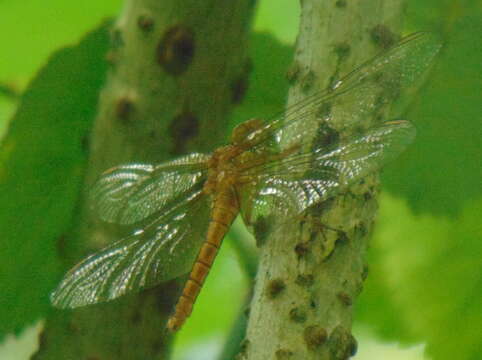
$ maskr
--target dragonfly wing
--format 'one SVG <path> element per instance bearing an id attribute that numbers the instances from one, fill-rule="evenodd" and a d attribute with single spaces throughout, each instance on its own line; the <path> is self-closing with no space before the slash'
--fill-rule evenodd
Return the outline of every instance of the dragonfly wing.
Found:
<path id="1" fill-rule="evenodd" d="M 415 136 L 415 128 L 409 121 L 389 121 L 369 129 L 360 135 L 350 137 L 328 148 L 323 147 L 315 148 L 308 152 L 297 153 L 259 165 L 248 168 L 243 173 L 243 178 L 249 179 L 249 183 L 244 184 L 238 190 L 241 200 L 241 212 L 246 223 L 251 226 L 261 217 L 276 216 L 276 218 L 287 218 L 295 216 L 311 206 L 327 199 L 341 192 L 349 186 L 393 160 L 412 142 Z"/>
<path id="2" fill-rule="evenodd" d="M 95 184 L 90 194 L 90 202 L 102 220 L 109 222 L 121 224 L 131 224 L 142 220 L 157 212 L 178 196 L 181 196 L 204 180 L 206 175 L 206 168 L 205 163 L 209 156 L 202 154 L 192 154 L 181 158 L 155 166 L 146 164 L 129 164 L 116 167 L 106 171 Z"/>
<path id="3" fill-rule="evenodd" d="M 62 308 L 73 308 L 90 304 L 111 300 L 127 293 L 150 287 L 189 272 L 204 240 L 208 225 L 210 208 L 207 197 L 203 194 L 201 189 L 196 189 L 172 206 L 163 208 L 159 217 L 141 230 L 136 231 L 131 235 L 112 244 L 85 259 L 67 273 L 56 290 L 52 293 L 51 298 L 53 305 Z"/>
<path id="4" fill-rule="evenodd" d="M 442 45 L 441 41 L 437 35 L 432 33 L 415 33 L 405 38 L 393 47 L 366 62 L 350 73 L 332 84 L 328 89 L 318 92 L 287 108 L 285 112 L 276 116 L 246 135 L 244 141 L 251 145 L 250 151 L 261 154 L 279 152 L 281 148 L 285 148 L 299 144 L 307 138 L 313 138 L 313 133 L 327 127 L 341 132 L 345 129 L 356 129 L 363 122 L 374 124 L 382 122 L 386 119 L 392 119 L 397 117 L 418 88 Z M 387 113 L 387 105 L 390 105 L 391 112 Z"/>

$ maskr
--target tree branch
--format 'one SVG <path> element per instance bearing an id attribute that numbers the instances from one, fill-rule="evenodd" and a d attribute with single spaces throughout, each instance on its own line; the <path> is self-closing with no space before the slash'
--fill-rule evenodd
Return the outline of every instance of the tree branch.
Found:
<path id="1" fill-rule="evenodd" d="M 223 142 L 227 126 L 226 117 L 229 111 L 241 99 L 247 75 L 246 41 L 254 3 L 246 1 L 142 0 L 126 0 L 123 10 L 112 29 L 112 47 L 106 58 L 112 65 L 100 98 L 98 113 L 91 138 L 90 157 L 85 183 L 85 193 L 100 173 L 109 167 L 132 161 L 157 163 L 179 154 L 195 150 L 206 151 Z M 35 359 L 168 359 L 170 338 L 163 335 L 163 329 L 177 297 L 180 285 L 176 280 L 150 290 L 114 301 L 72 311 L 53 311 L 48 318 Z M 84 199 L 79 206 L 80 214 L 76 220 L 77 225 L 68 236 L 67 251 L 63 254 L 67 269 L 87 254 L 104 246 L 113 239 L 106 226 L 97 222 L 89 211 Z"/>
<path id="2" fill-rule="evenodd" d="M 361 290 L 368 270 L 363 259 L 367 244 L 367 236 L 371 231 L 377 208 L 378 177 L 370 176 L 361 184 L 352 187 L 349 192 L 324 202 L 310 211 L 298 221 L 278 227 L 271 232 L 261 249 L 260 261 L 250 313 L 244 350 L 239 357 L 251 360 L 280 359 L 321 359 L 325 360 L 346 359 L 355 353 L 357 344 L 351 333 L 352 317 L 352 303 Z M 289 104 L 295 103 L 314 91 L 328 87 L 331 82 L 395 41 L 401 28 L 402 0 L 386 2 L 377 0 L 367 2 L 303 0 L 301 4 L 300 32 L 297 41 L 294 64 L 289 74 L 294 82 L 290 92 Z M 350 120 L 341 118 L 335 130 L 340 131 L 344 128 L 343 121 Z M 369 127 L 370 118 L 360 126 Z"/>

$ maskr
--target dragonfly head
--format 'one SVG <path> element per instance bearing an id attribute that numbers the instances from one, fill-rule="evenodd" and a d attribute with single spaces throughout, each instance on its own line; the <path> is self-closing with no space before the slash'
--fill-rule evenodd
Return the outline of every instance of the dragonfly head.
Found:
<path id="1" fill-rule="evenodd" d="M 231 137 L 231 143 L 235 145 L 242 143 L 246 139 L 248 135 L 261 128 L 263 124 L 262 120 L 258 118 L 253 118 L 242 123 L 236 126 L 233 131 Z"/>

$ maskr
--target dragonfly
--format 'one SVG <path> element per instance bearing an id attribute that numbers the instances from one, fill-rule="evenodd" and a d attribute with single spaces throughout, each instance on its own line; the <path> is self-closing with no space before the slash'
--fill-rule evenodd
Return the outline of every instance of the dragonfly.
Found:
<path id="1" fill-rule="evenodd" d="M 254 228 L 259 220 L 272 215 L 279 224 L 301 214 L 314 205 L 341 193 L 396 158 L 415 138 L 415 127 L 407 120 L 384 120 L 389 114 L 384 105 L 401 103 L 415 91 L 441 47 L 441 41 L 433 33 L 415 33 L 404 38 L 396 45 L 368 61 L 324 90 L 318 92 L 291 106 L 284 112 L 268 120 L 252 119 L 240 124 L 233 130 L 230 143 L 207 154 L 193 153 L 158 165 L 136 163 L 117 166 L 103 173 L 91 190 L 90 201 L 100 220 L 129 228 L 129 234 L 87 257 L 67 273 L 51 296 L 52 305 L 61 308 L 73 308 L 111 300 L 125 294 L 153 287 L 163 282 L 189 274 L 167 326 L 170 331 L 178 331 L 190 315 L 194 304 L 224 238 L 235 218 L 240 214 L 248 227 Z M 372 125 L 363 127 L 368 118 Z"/>

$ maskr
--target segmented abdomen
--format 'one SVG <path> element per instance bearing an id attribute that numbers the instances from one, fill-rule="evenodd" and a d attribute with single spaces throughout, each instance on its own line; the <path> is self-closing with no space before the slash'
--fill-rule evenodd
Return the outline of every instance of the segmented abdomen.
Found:
<path id="1" fill-rule="evenodd" d="M 179 330 L 191 313 L 193 306 L 207 276 L 216 256 L 223 239 L 228 230 L 239 211 L 235 193 L 233 189 L 228 189 L 220 193 L 215 198 L 210 222 L 207 231 L 206 240 L 202 246 L 180 297 L 176 305 L 175 312 L 170 318 L 167 326 L 170 331 L 175 331 Z"/>

